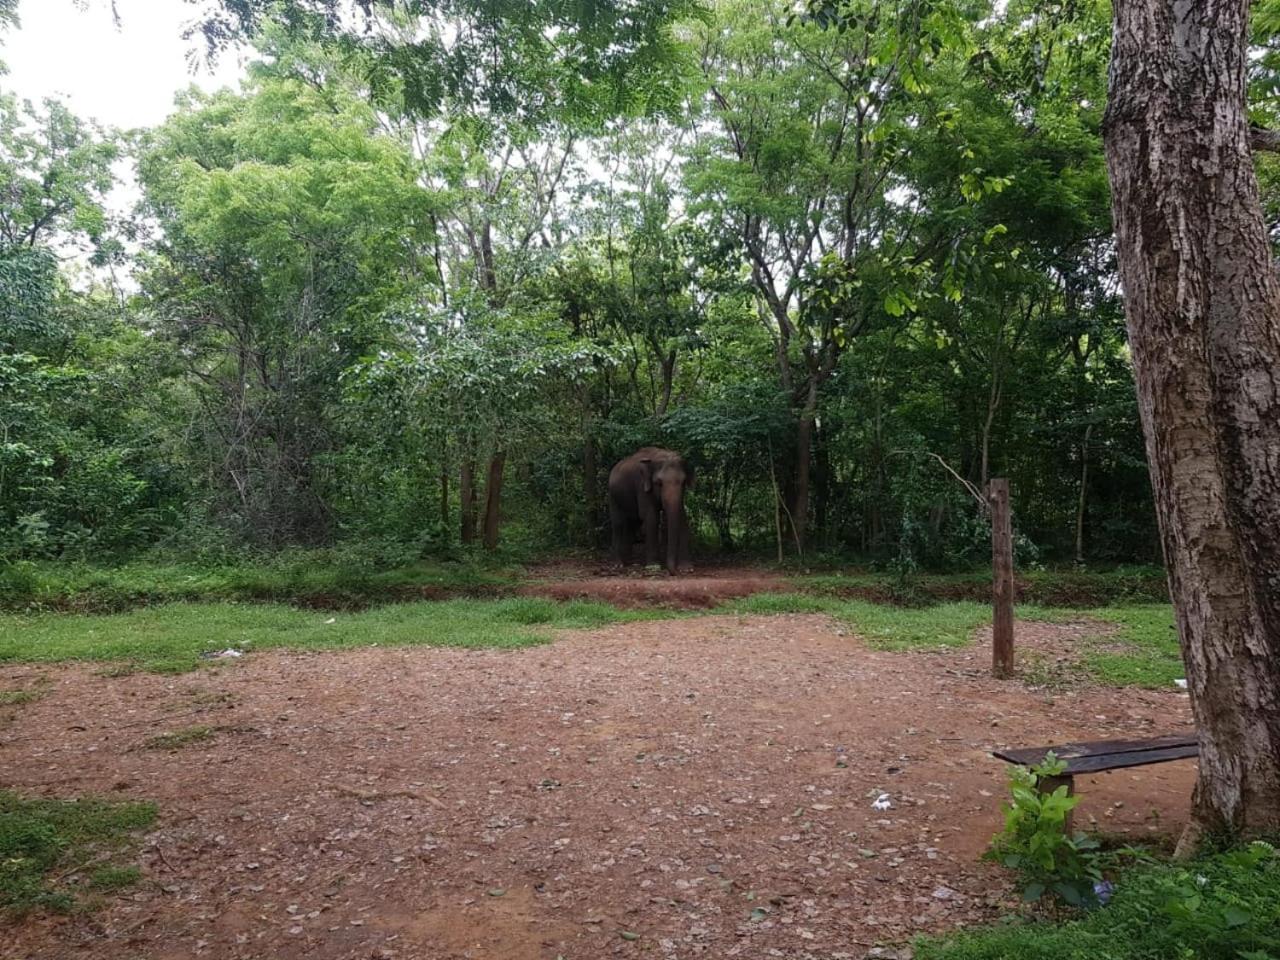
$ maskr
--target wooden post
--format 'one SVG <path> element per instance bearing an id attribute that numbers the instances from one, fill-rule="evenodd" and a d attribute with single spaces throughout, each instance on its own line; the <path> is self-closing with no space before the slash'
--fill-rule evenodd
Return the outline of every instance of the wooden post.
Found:
<path id="1" fill-rule="evenodd" d="M 989 484 L 988 497 L 991 510 L 992 526 L 993 588 L 993 675 L 1000 678 L 1012 676 L 1014 667 L 1014 631 L 1013 602 L 1014 596 L 1012 531 L 1008 479 L 992 478 Z"/>

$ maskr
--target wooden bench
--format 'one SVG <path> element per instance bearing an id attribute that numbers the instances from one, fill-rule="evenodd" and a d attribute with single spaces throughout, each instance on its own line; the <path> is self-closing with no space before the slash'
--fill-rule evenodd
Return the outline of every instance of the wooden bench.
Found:
<path id="1" fill-rule="evenodd" d="M 1041 763 L 1050 751 L 1067 765 L 1060 776 L 1042 779 L 1037 786 L 1042 793 L 1051 793 L 1059 786 L 1066 785 L 1068 795 L 1074 794 L 1074 775 L 1101 772 L 1110 770 L 1165 762 L 1198 756 L 1198 741 L 1194 735 L 1173 735 L 1143 740 L 1115 740 L 1071 743 L 1054 746 L 1022 748 L 992 751 L 995 757 L 1018 765 L 1031 766 Z M 1071 819 L 1069 815 L 1065 828 L 1071 830 Z"/>

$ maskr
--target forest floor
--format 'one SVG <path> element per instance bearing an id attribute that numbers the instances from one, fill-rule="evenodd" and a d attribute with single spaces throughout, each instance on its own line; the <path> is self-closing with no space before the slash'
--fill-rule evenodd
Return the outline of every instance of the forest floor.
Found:
<path id="1" fill-rule="evenodd" d="M 989 752 L 1003 746 L 1189 731 L 1187 697 L 1174 689 L 1107 689 L 1069 668 L 1112 627 L 1091 620 L 1019 623 L 1020 677 L 994 681 L 982 646 L 879 650 L 828 614 L 737 614 L 628 622 L 558 633 L 551 644 L 505 651 L 416 647 L 261 651 L 183 675 L 115 674 L 95 664 L 0 664 L 0 686 L 41 691 L 0 718 L 0 764 L 6 787 L 37 797 L 91 795 L 154 801 L 160 812 L 137 853 L 145 880 L 93 912 L 30 914 L 5 930 L 0 955 L 27 958 L 419 958 L 431 960 L 591 960 L 608 957 L 862 958 L 925 933 L 990 920 L 1017 908 L 1010 876 L 979 858 L 999 824 L 1007 770 Z M 1078 778 L 1080 826 L 1151 843 L 1175 836 L 1187 817 L 1193 761 Z M 717 570 L 705 589 L 727 590 Z"/>

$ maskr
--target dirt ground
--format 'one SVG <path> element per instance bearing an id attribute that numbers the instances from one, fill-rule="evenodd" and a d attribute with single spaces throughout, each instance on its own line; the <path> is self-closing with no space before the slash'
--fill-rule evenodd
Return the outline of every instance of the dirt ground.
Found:
<path id="1" fill-rule="evenodd" d="M 663 570 L 632 566 L 620 573 L 617 567 L 607 562 L 591 564 L 573 561 L 562 561 L 538 566 L 529 571 L 530 582 L 520 588 L 519 593 L 548 597 L 559 600 L 598 600 L 625 607 L 658 606 L 677 608 L 709 608 L 727 600 L 767 591 L 784 591 L 790 588 L 786 580 L 775 571 L 747 566 L 716 565 L 698 567 L 690 574 L 670 578 Z"/>
<path id="2" fill-rule="evenodd" d="M 420 648 L 261 654 L 192 675 L 107 677 L 89 666 L 0 668 L 0 687 L 51 680 L 50 692 L 0 728 L 0 782 L 28 793 L 58 797 L 91 793 L 156 800 L 160 819 L 141 847 L 144 882 L 91 915 L 28 918 L 0 935 L 2 958 L 422 958 L 428 960 L 595 960 L 608 957 L 862 959 L 873 946 L 901 944 L 915 934 L 993 918 L 1011 905 L 1009 877 L 978 858 L 999 823 L 1006 769 L 988 754 L 993 747 L 1178 732 L 1190 728 L 1186 698 L 1177 692 L 1037 686 L 989 678 L 985 649 L 906 654 L 872 651 L 824 616 L 716 616 L 565 633 L 552 645 L 507 652 Z M 1081 824 L 1136 837 L 1175 834 L 1186 817 L 1194 761 L 1079 778 Z M 1018 649 L 1056 663 L 1097 626 L 1021 624 Z M 141 748 L 150 736 L 199 724 L 216 728 L 214 739 L 169 752 Z"/>

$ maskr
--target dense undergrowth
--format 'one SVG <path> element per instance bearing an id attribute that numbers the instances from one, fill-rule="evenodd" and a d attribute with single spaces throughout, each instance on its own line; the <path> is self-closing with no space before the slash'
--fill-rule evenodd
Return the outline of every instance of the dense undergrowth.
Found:
<path id="1" fill-rule="evenodd" d="M 468 557 L 453 562 L 424 560 L 405 564 L 377 564 L 336 551 L 293 551 L 213 562 L 157 560 L 140 560 L 114 565 L 44 561 L 0 562 L 0 610 L 47 609 L 106 613 L 172 601 L 263 601 L 329 609 L 343 609 L 414 600 L 462 597 L 498 597 L 511 594 L 530 576 L 516 561 Z M 863 600 L 908 606 L 950 601 L 990 601 L 990 574 L 985 571 L 956 574 L 924 574 L 905 578 L 883 572 L 792 573 L 786 580 L 793 591 L 819 596 Z M 1159 569 L 1139 567 L 1101 571 L 1035 570 L 1018 575 L 1018 602 L 1048 606 L 1090 607 L 1121 603 L 1168 601 L 1164 575 Z"/>

